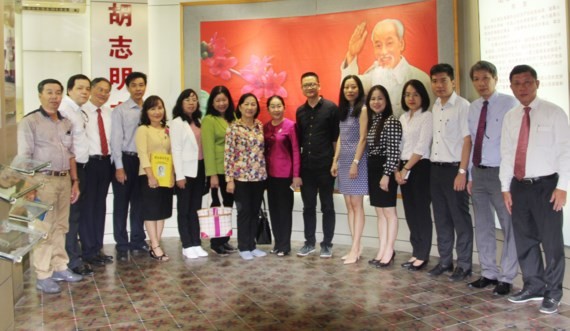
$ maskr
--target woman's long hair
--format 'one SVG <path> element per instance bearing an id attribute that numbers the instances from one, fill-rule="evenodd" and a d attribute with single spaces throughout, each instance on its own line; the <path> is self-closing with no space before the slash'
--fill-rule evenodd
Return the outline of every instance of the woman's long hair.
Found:
<path id="1" fill-rule="evenodd" d="M 374 141 L 376 144 L 379 142 L 380 136 L 384 126 L 386 120 L 389 116 L 393 115 L 393 111 L 391 101 L 388 92 L 384 86 L 380 85 L 374 85 L 369 91 L 366 98 L 366 104 L 368 119 L 368 132 L 371 129 L 373 121 L 373 117 L 376 113 L 372 109 L 370 103 L 373 92 L 378 91 L 383 95 L 386 104 L 384 109 L 381 113 L 381 118 L 378 124 L 375 129 L 374 136 Z"/>
<path id="2" fill-rule="evenodd" d="M 350 106 L 350 102 L 346 98 L 344 94 L 344 86 L 347 80 L 351 79 L 355 80 L 358 87 L 358 95 L 354 102 L 354 108 L 351 116 L 359 118 L 364 103 L 365 95 L 363 85 L 359 77 L 355 75 L 349 75 L 343 78 L 340 88 L 339 99 L 339 118 L 342 122 L 348 117 Z"/>

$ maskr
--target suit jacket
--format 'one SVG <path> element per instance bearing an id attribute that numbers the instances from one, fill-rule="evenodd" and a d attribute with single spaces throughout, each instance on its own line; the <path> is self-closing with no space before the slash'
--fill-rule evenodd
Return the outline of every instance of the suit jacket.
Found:
<path id="1" fill-rule="evenodd" d="M 184 121 L 180 116 L 170 122 L 170 135 L 172 150 L 173 163 L 176 176 L 176 180 L 180 180 L 186 177 L 191 177 L 195 178 L 197 176 L 199 156 L 199 147 L 195 135 L 188 122 Z"/>

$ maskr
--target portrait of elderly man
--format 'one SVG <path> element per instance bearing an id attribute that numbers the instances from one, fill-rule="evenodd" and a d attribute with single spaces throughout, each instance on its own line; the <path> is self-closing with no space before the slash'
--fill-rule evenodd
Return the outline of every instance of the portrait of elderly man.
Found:
<path id="1" fill-rule="evenodd" d="M 388 90 L 392 104 L 394 116 L 399 117 L 403 112 L 400 102 L 403 85 L 408 81 L 412 79 L 416 79 L 422 82 L 426 87 L 431 85 L 429 77 L 425 72 L 418 68 L 411 65 L 403 55 L 406 46 L 404 38 L 405 29 L 403 23 L 397 19 L 384 19 L 376 24 L 373 29 L 371 35 L 371 40 L 373 45 L 375 60 L 373 64 L 365 71 L 360 75 L 365 91 L 369 91 L 370 87 L 378 84 L 382 85 Z M 358 55 L 362 52 L 368 33 L 366 22 L 361 22 L 355 29 L 349 40 L 346 56 L 341 66 L 341 78 L 350 75 L 359 75 L 359 66 L 357 62 Z M 430 92 L 430 100 L 434 99 Z"/>

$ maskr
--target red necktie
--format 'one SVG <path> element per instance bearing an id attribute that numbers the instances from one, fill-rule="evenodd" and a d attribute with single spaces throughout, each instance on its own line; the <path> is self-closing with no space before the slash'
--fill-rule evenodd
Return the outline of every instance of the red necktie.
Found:
<path id="1" fill-rule="evenodd" d="M 479 166 L 482 160 L 482 150 L 483 140 L 485 133 L 486 125 L 486 121 L 488 106 L 488 101 L 484 101 L 479 120 L 477 130 L 474 148 L 473 161 L 473 166 Z"/>
<path id="2" fill-rule="evenodd" d="M 526 159 L 528 144 L 530 128 L 530 107 L 524 107 L 525 112 L 522 120 L 515 157 L 514 172 L 515 177 L 519 180 L 521 180 L 525 177 Z"/>
<path id="3" fill-rule="evenodd" d="M 101 151 L 103 156 L 107 156 L 109 152 L 108 149 L 108 145 L 103 121 L 100 108 L 97 109 L 98 117 L 98 126 L 101 145 Z"/>

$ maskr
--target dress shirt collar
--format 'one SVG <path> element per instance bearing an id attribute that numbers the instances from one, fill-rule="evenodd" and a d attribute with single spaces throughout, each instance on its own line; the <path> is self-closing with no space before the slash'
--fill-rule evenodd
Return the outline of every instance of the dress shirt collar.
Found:
<path id="1" fill-rule="evenodd" d="M 437 110 L 439 108 L 444 108 L 448 106 L 449 104 L 449 107 L 453 107 L 455 104 L 458 98 L 456 92 L 454 91 L 453 90 L 452 94 L 444 106 L 443 104 L 442 106 L 440 97 L 437 98 L 434 104 L 434 108 L 435 106 Z"/>
<path id="2" fill-rule="evenodd" d="M 531 108 L 531 113 L 532 115 L 532 111 L 538 108 L 539 108 L 540 100 L 537 96 L 528 106 L 529 107 Z M 519 104 L 518 108 L 521 113 L 524 114 L 524 108 L 527 107 L 527 106 L 525 106 L 520 103 Z"/>
<path id="3" fill-rule="evenodd" d="M 81 108 L 81 106 L 80 106 L 73 101 L 68 95 L 65 95 L 62 100 L 62 104 L 66 105 L 74 111 L 79 111 Z M 59 109 L 63 108 L 61 104 Z"/>
<path id="4" fill-rule="evenodd" d="M 87 111 L 91 113 L 96 113 L 97 109 L 99 109 L 103 110 L 104 108 L 104 106 L 98 107 L 94 105 L 91 101 L 87 101 L 82 107 L 85 111 Z"/>
<path id="5" fill-rule="evenodd" d="M 317 103 L 316 103 L 314 107 L 311 107 L 307 99 L 306 103 L 305 101 L 305 105 L 308 109 L 312 109 L 316 110 L 322 105 L 323 101 L 323 97 L 320 95 L 319 94 L 319 99 Z"/>
<path id="6" fill-rule="evenodd" d="M 139 107 L 139 105 L 131 98 L 130 98 L 123 103 L 127 106 L 127 108 L 131 109 L 133 108 L 140 109 L 143 107 Z"/>

